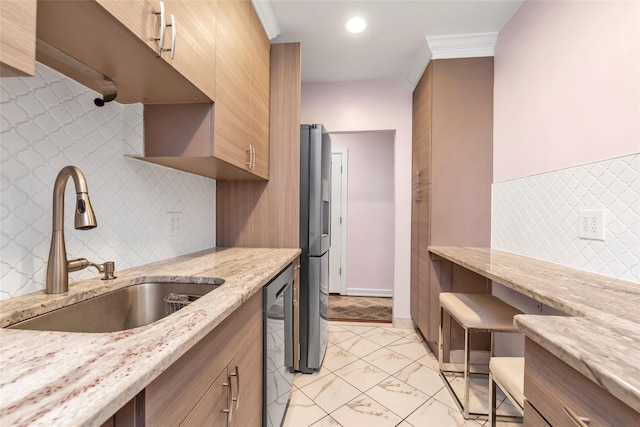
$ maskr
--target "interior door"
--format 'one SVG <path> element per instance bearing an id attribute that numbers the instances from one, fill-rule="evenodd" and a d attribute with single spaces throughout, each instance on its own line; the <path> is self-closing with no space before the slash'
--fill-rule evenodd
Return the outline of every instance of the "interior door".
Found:
<path id="1" fill-rule="evenodd" d="M 329 262 L 329 293 L 338 293 L 342 295 L 346 295 L 346 283 L 343 287 L 343 279 L 344 267 L 342 264 L 343 255 L 342 251 L 343 231 L 343 224 L 346 220 L 342 215 L 342 185 L 343 173 L 342 169 L 343 153 L 339 152 L 332 152 L 332 187 L 331 232 L 331 242 Z"/>

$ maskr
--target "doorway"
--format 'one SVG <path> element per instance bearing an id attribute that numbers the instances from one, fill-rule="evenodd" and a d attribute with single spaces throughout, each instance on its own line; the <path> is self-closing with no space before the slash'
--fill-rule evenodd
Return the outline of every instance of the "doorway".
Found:
<path id="1" fill-rule="evenodd" d="M 382 321 L 371 317 L 373 312 L 386 311 L 391 322 L 394 278 L 395 244 L 395 131 L 364 131 L 360 132 L 332 132 L 332 190 L 330 272 L 330 317 L 335 320 L 346 320 L 338 317 L 332 308 L 342 305 L 345 313 L 366 312 L 362 317 L 374 321 Z M 358 315 L 347 320 L 359 320 Z"/>

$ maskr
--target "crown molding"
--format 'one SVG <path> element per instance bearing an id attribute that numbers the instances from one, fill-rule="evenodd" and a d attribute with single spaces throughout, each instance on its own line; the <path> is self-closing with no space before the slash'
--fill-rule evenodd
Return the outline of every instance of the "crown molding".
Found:
<path id="1" fill-rule="evenodd" d="M 434 36 L 427 36 L 416 59 L 412 68 L 407 76 L 407 79 L 414 89 L 425 70 L 431 60 L 443 59 L 481 57 L 494 56 L 495 46 L 497 42 L 498 32 L 492 32 L 490 33 L 476 33 L 452 35 Z"/>
<path id="2" fill-rule="evenodd" d="M 256 12 L 269 39 L 272 40 L 279 35 L 281 31 L 280 28 L 279 23 L 269 0 L 250 0 Z"/>
<path id="3" fill-rule="evenodd" d="M 434 36 L 427 36 L 426 40 L 432 53 L 432 59 L 468 58 L 473 57 L 481 57 L 494 56 L 495 47 L 497 42 L 498 32 L 492 32 L 490 33 L 476 33 L 452 35 Z"/>

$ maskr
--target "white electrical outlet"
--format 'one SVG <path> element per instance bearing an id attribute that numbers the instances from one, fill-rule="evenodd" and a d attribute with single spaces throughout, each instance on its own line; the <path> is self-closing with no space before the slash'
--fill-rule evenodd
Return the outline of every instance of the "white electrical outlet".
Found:
<path id="1" fill-rule="evenodd" d="M 182 212 L 167 212 L 166 215 L 165 234 L 168 236 L 177 236 L 181 234 L 182 230 L 181 226 L 182 224 Z"/>
<path id="2" fill-rule="evenodd" d="M 605 232 L 604 227 L 605 213 L 605 209 L 585 209 L 579 211 L 578 237 L 584 239 L 601 240 L 605 240 Z"/>

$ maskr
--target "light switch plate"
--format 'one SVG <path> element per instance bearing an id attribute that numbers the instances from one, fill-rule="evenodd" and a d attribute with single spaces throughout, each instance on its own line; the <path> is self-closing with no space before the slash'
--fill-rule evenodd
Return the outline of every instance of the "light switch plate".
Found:
<path id="1" fill-rule="evenodd" d="M 584 209 L 579 211 L 578 237 L 582 239 L 600 240 L 605 241 L 605 236 L 604 224 L 605 222 L 605 209 Z"/>

